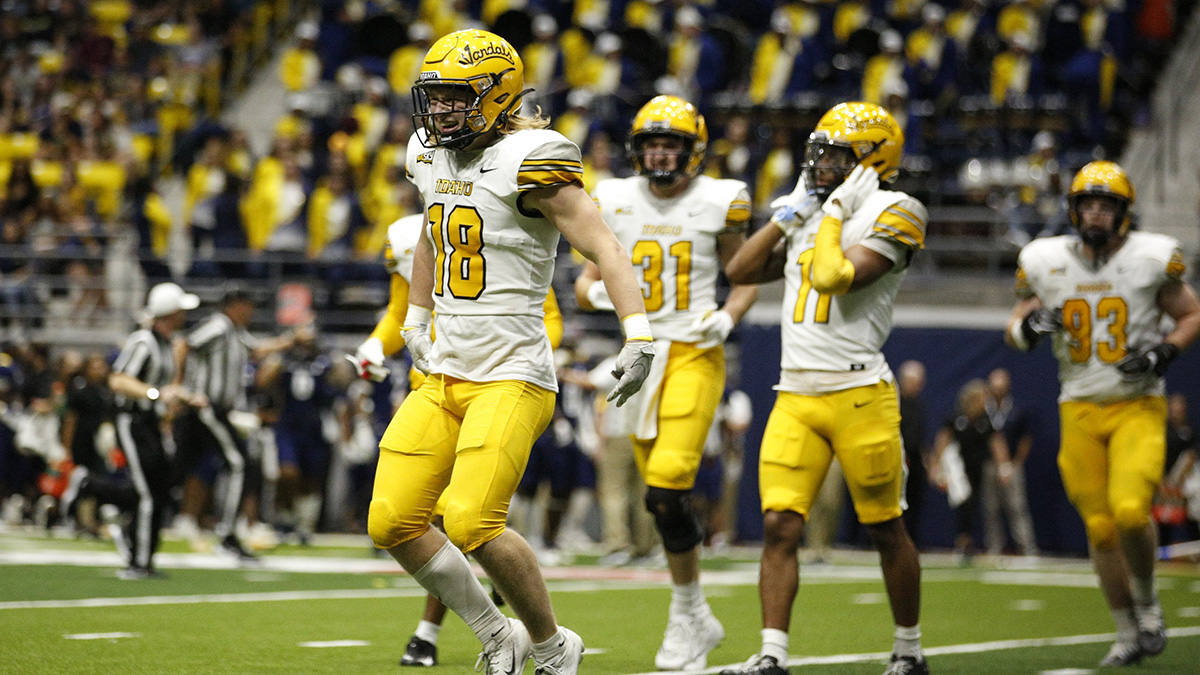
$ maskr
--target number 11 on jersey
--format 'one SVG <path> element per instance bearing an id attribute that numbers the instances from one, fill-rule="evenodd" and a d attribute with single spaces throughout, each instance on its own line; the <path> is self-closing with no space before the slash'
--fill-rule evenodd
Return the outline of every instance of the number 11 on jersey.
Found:
<path id="1" fill-rule="evenodd" d="M 802 252 L 799 256 L 797 263 L 800 267 L 801 282 L 795 307 L 793 318 L 793 323 L 804 323 L 808 300 L 812 290 L 811 276 L 812 272 L 812 261 L 814 254 L 814 249 L 810 248 Z M 828 323 L 830 311 L 831 295 L 818 293 L 813 320 L 816 323 Z"/>

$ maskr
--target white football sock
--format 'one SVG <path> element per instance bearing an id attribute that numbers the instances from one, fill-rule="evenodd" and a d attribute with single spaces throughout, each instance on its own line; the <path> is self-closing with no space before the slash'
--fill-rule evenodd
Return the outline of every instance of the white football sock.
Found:
<path id="1" fill-rule="evenodd" d="M 1131 592 L 1135 607 L 1145 607 L 1153 604 L 1158 600 L 1155 591 L 1155 580 L 1153 575 L 1145 578 L 1137 577 L 1131 578 Z"/>
<path id="2" fill-rule="evenodd" d="M 1139 629 L 1135 616 L 1131 608 L 1110 610 L 1117 629 L 1117 641 L 1125 643 L 1132 642 L 1136 640 Z"/>
<path id="3" fill-rule="evenodd" d="M 789 640 L 788 633 L 777 629 L 764 628 L 761 632 L 762 638 L 762 648 L 760 654 L 765 657 L 773 657 L 777 663 L 786 668 L 788 658 Z"/>
<path id="4" fill-rule="evenodd" d="M 559 626 L 554 634 L 547 640 L 532 645 L 532 652 L 535 663 L 544 663 L 556 654 L 558 650 L 559 638 L 563 628 Z"/>
<path id="5" fill-rule="evenodd" d="M 421 620 L 415 632 L 415 636 L 436 646 L 438 642 L 438 640 L 442 626 L 425 620 Z"/>
<path id="6" fill-rule="evenodd" d="M 921 633 L 919 624 L 909 627 L 904 627 L 897 625 L 895 628 L 893 654 L 900 656 L 910 656 L 920 660 L 922 656 L 920 643 Z"/>
<path id="7" fill-rule="evenodd" d="M 672 597 L 670 607 L 670 617 L 676 617 L 688 616 L 695 610 L 707 605 L 703 591 L 698 581 L 681 585 L 672 583 Z"/>

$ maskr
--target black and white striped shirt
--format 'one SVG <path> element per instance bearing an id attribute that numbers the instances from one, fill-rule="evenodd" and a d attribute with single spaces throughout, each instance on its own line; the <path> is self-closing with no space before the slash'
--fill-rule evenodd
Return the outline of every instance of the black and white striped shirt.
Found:
<path id="1" fill-rule="evenodd" d="M 186 374 L 189 390 L 204 394 L 215 408 L 229 410 L 236 408 L 244 401 L 245 374 L 254 340 L 246 330 L 237 328 L 226 314 L 218 311 L 199 324 L 188 334 L 189 358 Z"/>
<path id="2" fill-rule="evenodd" d="M 161 388 L 170 383 L 175 373 L 174 359 L 170 341 L 156 333 L 151 329 L 141 329 L 130 335 L 113 366 L 113 372 L 127 374 L 152 387 Z M 156 411 L 156 402 L 143 398 L 131 399 L 118 393 L 113 401 L 124 410 Z"/>

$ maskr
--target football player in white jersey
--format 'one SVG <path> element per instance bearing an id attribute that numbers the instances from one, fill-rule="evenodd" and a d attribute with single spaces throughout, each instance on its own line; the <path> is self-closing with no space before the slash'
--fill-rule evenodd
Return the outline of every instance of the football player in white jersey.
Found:
<path id="1" fill-rule="evenodd" d="M 765 429 L 760 454 L 760 491 L 764 516 L 764 548 L 761 561 L 760 590 L 764 625 L 762 650 L 744 665 L 723 672 L 738 675 L 785 675 L 787 671 L 788 627 L 798 584 L 798 549 L 807 516 L 835 456 L 842 466 L 859 521 L 865 524 L 878 551 L 895 624 L 895 643 L 886 675 L 924 674 L 930 672 L 919 643 L 920 568 L 917 553 L 902 520 L 904 461 L 895 381 L 880 350 L 891 330 L 893 301 L 913 255 L 924 245 L 927 212 L 922 204 L 905 193 L 880 189 L 879 182 L 892 180 L 898 172 L 903 143 L 903 132 L 890 114 L 876 104 L 841 103 L 824 114 L 807 141 L 805 164 L 795 192 L 773 203 L 778 208 L 769 224 L 753 234 L 726 268 L 732 282 L 762 283 L 785 277 L 785 294 L 782 309 L 782 367 L 777 399 Z"/>
<path id="2" fill-rule="evenodd" d="M 402 217 L 388 227 L 384 256 L 386 266 L 391 278 L 388 306 L 372 333 L 357 349 L 353 359 L 360 377 L 382 382 L 388 373 L 384 360 L 396 353 L 405 345 L 401 334 L 407 310 L 414 254 L 426 221 L 425 215 L 420 213 Z M 437 644 L 447 607 L 434 596 L 429 594 L 421 620 L 406 646 L 399 665 L 429 667 L 437 665 Z M 545 327 L 552 348 L 557 350 L 563 335 L 563 319 L 552 287 L 543 305 Z M 409 391 L 416 391 L 427 376 L 414 368 L 409 371 Z M 440 500 L 434 510 L 434 516 L 444 515 L 445 503 Z M 440 528 L 440 518 L 434 524 Z"/>
<path id="3" fill-rule="evenodd" d="M 546 127 L 546 119 L 515 115 L 524 91 L 521 57 L 504 39 L 482 30 L 451 32 L 431 45 L 413 89 L 415 132 L 409 144 L 405 169 L 423 197 L 427 226 L 414 254 L 412 284 L 402 333 L 415 366 L 430 377 L 406 398 L 383 436 L 367 528 L 376 546 L 387 550 L 424 587 L 462 617 L 483 644 L 481 658 L 489 675 L 520 673 L 531 655 L 538 674 L 574 675 L 582 658 L 583 642 L 577 634 L 558 626 L 534 553 L 521 536 L 505 528 L 507 510 L 534 441 L 551 420 L 556 384 L 552 352 L 543 323 L 542 304 L 549 290 L 560 233 L 603 271 L 627 338 L 614 368 L 619 381 L 610 395 L 621 404 L 641 386 L 653 358 L 652 335 L 628 256 L 582 188 L 582 163 L 579 148 Z M 521 620 L 507 619 L 491 601 L 462 553 L 474 555 Z M 429 526 L 431 511 L 445 492 L 445 534 Z"/>
<path id="4" fill-rule="evenodd" d="M 642 292 L 661 361 L 637 397 L 626 407 L 639 422 L 630 427 L 637 464 L 647 487 L 646 505 L 663 540 L 672 580 L 672 597 L 664 639 L 654 661 L 661 670 L 695 670 L 707 667 L 707 654 L 724 638 L 724 629 L 709 607 L 699 583 L 699 549 L 704 533 L 692 505 L 691 494 L 710 427 L 725 386 L 724 340 L 758 296 L 756 286 L 734 286 L 723 306 L 718 305 L 716 287 L 720 270 L 744 242 L 751 211 L 746 183 L 700 175 L 708 137 L 705 120 L 691 103 L 675 96 L 658 96 L 639 109 L 626 145 L 637 176 L 600 181 L 592 194 L 605 220 L 631 254 L 634 267 L 642 279 Z M 599 268 L 589 263 L 576 282 L 576 295 L 583 309 L 610 309 Z"/>
<path id="5" fill-rule="evenodd" d="M 1169 363 L 1200 334 L 1200 304 L 1193 289 L 1182 281 L 1186 268 L 1178 241 L 1168 236 L 1129 230 L 1136 191 L 1125 172 L 1115 162 L 1099 161 L 1086 164 L 1073 179 L 1068 195 L 1069 215 L 1078 233 L 1035 240 L 1021 249 L 1016 284 L 1019 299 L 1011 316 L 1005 341 L 1018 349 L 1029 350 L 1045 335 L 1051 335 L 1053 350 L 1059 364 L 1061 439 L 1058 463 L 1065 491 L 1084 522 L 1094 567 L 1117 628 L 1117 639 L 1099 665 L 1125 666 L 1162 652 L 1167 640 L 1154 580 L 1156 533 L 1151 517 L 1152 499 L 1162 477 L 1165 459 L 1166 407 L 1162 377 Z M 1164 314 L 1172 319 L 1175 327 L 1166 334 L 1159 327 Z"/>

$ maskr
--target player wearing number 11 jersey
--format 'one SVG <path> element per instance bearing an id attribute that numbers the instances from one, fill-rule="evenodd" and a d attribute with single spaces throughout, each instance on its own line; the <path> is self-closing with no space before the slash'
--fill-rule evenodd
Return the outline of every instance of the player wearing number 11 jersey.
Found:
<path id="1" fill-rule="evenodd" d="M 782 368 L 777 399 L 763 435 L 759 469 L 765 543 L 761 562 L 760 589 L 764 623 L 762 651 L 743 666 L 725 671 L 734 675 L 786 675 L 791 608 L 798 588 L 797 548 L 811 507 L 835 456 L 842 467 L 859 521 L 865 524 L 878 551 L 895 623 L 895 644 L 885 675 L 920 675 L 929 673 L 919 642 L 919 560 L 902 518 L 904 474 L 899 409 L 894 379 L 880 350 L 891 330 L 893 302 L 912 256 L 924 245 L 926 210 L 918 201 L 901 192 L 880 189 L 879 182 L 892 180 L 898 172 L 904 136 L 893 117 L 878 105 L 844 102 L 825 113 L 808 139 L 805 164 L 795 192 L 773 203 L 778 208 L 770 223 L 754 234 L 726 268 L 731 280 L 741 283 L 761 283 L 785 277 L 782 325 Z"/>
<path id="2" fill-rule="evenodd" d="M 1086 164 L 1074 178 L 1068 195 L 1069 213 L 1077 234 L 1034 240 L 1020 253 L 1016 287 L 1019 297 L 1005 337 L 1010 345 L 1028 351 L 1045 335 L 1053 335 L 1053 351 L 1059 363 L 1061 440 L 1058 462 L 1065 490 L 1083 520 L 1099 582 L 1117 627 L 1117 639 L 1099 665 L 1126 666 L 1163 651 L 1166 639 L 1162 613 L 1154 587 L 1156 531 L 1151 519 L 1151 503 L 1163 473 L 1165 459 L 1166 407 L 1162 377 L 1169 363 L 1200 334 L 1200 304 L 1193 290 L 1181 280 L 1186 270 L 1178 242 L 1169 236 L 1129 230 L 1135 190 L 1124 170 L 1114 162 L 1100 161 Z M 1159 324 L 1164 314 L 1174 320 L 1174 329 L 1164 335 Z"/>
<path id="3" fill-rule="evenodd" d="M 523 67 L 517 52 L 503 39 L 486 31 L 469 30 L 449 34 L 431 45 L 413 89 L 415 133 L 409 144 L 405 168 L 424 201 L 425 229 L 415 251 L 408 309 L 401 331 L 415 366 L 430 376 L 406 398 L 383 436 L 367 528 L 376 546 L 386 549 L 419 583 L 461 617 L 483 643 L 481 659 L 489 675 L 517 675 L 531 655 L 540 674 L 575 675 L 584 647 L 580 636 L 558 625 L 533 552 L 520 535 L 505 528 L 508 506 L 526 464 L 532 444 L 551 420 L 556 387 L 552 355 L 541 308 L 549 290 L 559 235 L 601 268 L 628 338 L 614 368 L 619 379 L 611 395 L 620 404 L 639 389 L 652 361 L 651 332 L 628 257 L 582 188 L 582 165 L 577 147 L 546 127 L 547 120 L 517 115 L 523 90 Z M 474 556 L 521 619 L 507 619 L 492 603 L 462 553 Z M 429 526 L 431 511 L 445 493 L 444 534 Z"/>

